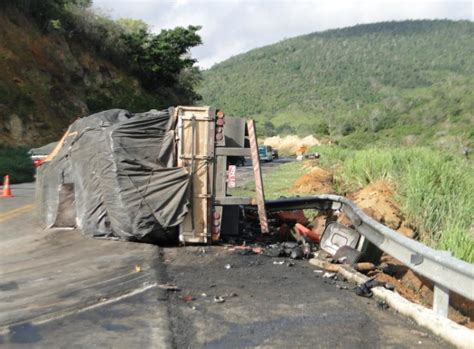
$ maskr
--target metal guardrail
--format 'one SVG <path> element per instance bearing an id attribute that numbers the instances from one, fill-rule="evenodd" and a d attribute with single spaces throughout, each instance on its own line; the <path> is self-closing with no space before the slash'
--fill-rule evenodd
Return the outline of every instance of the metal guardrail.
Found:
<path id="1" fill-rule="evenodd" d="M 442 315 L 447 316 L 450 290 L 463 296 L 472 301 L 474 300 L 474 265 L 463 261 L 451 256 L 449 252 L 434 250 L 421 243 L 406 237 L 385 226 L 371 218 L 367 215 L 351 201 L 344 197 L 333 195 L 320 195 L 316 196 L 292 198 L 267 201 L 266 205 L 268 211 L 276 211 L 283 208 L 287 209 L 308 208 L 341 210 L 346 213 L 357 231 L 382 250 L 395 258 L 418 274 L 434 282 L 434 291 L 433 310 Z"/>

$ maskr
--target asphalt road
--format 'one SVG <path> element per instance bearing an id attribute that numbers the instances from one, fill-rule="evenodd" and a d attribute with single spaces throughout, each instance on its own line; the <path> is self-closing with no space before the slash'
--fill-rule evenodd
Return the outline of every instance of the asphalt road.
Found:
<path id="1" fill-rule="evenodd" d="M 306 261 L 297 261 L 290 267 L 287 260 L 256 255 L 243 255 L 222 246 L 178 247 L 159 248 L 153 245 L 89 239 L 76 230 L 42 230 L 33 214 L 33 184 L 13 185 L 14 198 L 0 200 L 0 348 L 7 348 L 245 348 L 249 347 L 270 348 L 448 348 L 447 344 L 390 310 L 381 309 L 375 300 L 357 297 L 347 282 L 324 279 Z M 179 287 L 179 291 L 167 291 L 157 285 L 171 283 Z M 263 166 L 270 169 L 275 163 Z"/>

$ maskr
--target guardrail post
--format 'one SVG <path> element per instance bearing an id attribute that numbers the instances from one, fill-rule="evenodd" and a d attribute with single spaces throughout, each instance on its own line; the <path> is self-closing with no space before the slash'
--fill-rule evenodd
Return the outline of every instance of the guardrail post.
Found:
<path id="1" fill-rule="evenodd" d="M 435 283 L 434 285 L 433 304 L 433 310 L 438 314 L 444 317 L 448 317 L 449 303 L 449 289 Z M 449 251 L 439 251 L 445 254 L 450 256 L 453 254 Z"/>
<path id="2" fill-rule="evenodd" d="M 435 284 L 434 286 L 433 305 L 433 310 L 438 314 L 444 317 L 448 317 L 449 299 L 449 289 L 446 288 L 440 285 Z"/>

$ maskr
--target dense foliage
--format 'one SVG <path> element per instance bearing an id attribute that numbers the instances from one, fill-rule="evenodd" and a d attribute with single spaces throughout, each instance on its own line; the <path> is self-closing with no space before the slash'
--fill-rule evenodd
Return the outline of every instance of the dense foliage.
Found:
<path id="1" fill-rule="evenodd" d="M 290 39 L 236 56 L 214 66 L 204 73 L 204 82 L 199 90 L 205 103 L 218 106 L 237 116 L 251 116 L 257 118 L 260 134 L 265 135 L 288 133 L 329 135 L 342 138 L 342 142 L 350 146 L 362 146 L 369 141 L 426 143 L 435 139 L 441 142 L 465 142 L 474 141 L 474 59 L 474 23 L 467 21 L 426 20 L 422 21 L 389 22 L 372 24 L 311 34 Z"/>
<path id="2" fill-rule="evenodd" d="M 2 181 L 4 175 L 9 174 L 11 183 L 30 182 L 34 180 L 34 175 L 35 169 L 33 165 L 33 162 L 28 154 L 28 149 L 25 147 L 11 147 L 3 145 L 0 145 L 0 175 Z"/>
<path id="3" fill-rule="evenodd" d="M 139 20 L 127 19 L 113 20 L 91 8 L 92 0 L 21 0 L 17 1 L 7 0 L 2 6 L 14 7 L 28 14 L 35 19 L 44 32 L 58 32 L 62 33 L 71 40 L 86 42 L 104 57 L 134 75 L 147 90 L 158 95 L 170 105 L 177 103 L 191 103 L 200 97 L 194 92 L 194 86 L 200 79 L 200 73 L 194 65 L 197 61 L 189 55 L 189 49 L 202 43 L 200 37 L 197 33 L 199 26 L 180 27 L 164 30 L 157 34 L 152 32 L 146 23 Z"/>

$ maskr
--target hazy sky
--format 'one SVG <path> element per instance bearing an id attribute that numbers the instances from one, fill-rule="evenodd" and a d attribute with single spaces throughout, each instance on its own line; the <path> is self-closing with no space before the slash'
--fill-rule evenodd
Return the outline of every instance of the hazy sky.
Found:
<path id="1" fill-rule="evenodd" d="M 179 0 L 174 1 L 152 0 L 94 0 L 95 6 L 102 9 L 113 18 L 127 17 L 141 19 L 151 25 L 153 31 L 158 32 L 164 28 L 172 28 L 176 26 L 199 25 L 203 27 L 200 33 L 204 44 L 192 50 L 193 56 L 197 58 L 201 67 L 207 68 L 218 62 L 237 54 L 295 36 L 323 30 L 351 26 L 356 24 L 392 20 L 419 19 L 464 19 L 473 20 L 474 1 L 452 0 L 448 1 L 410 0 L 367 0 L 363 1 L 329 0 L 235 0 L 231 1 Z"/>

